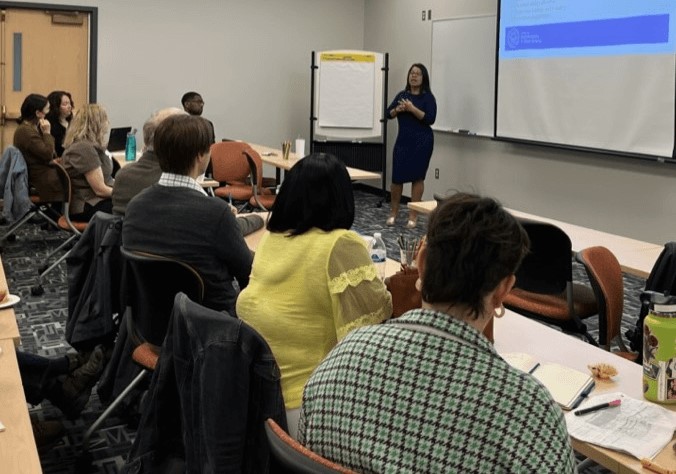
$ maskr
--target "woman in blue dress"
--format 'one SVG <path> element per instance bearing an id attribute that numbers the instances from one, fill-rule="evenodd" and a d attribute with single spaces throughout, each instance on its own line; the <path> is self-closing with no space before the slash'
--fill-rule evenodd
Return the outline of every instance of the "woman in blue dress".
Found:
<path id="1" fill-rule="evenodd" d="M 386 223 L 389 227 L 394 225 L 398 211 L 404 183 L 412 182 L 411 201 L 415 202 L 421 200 L 424 190 L 424 182 L 433 150 L 434 138 L 431 126 L 435 121 L 437 112 L 436 101 L 431 91 L 430 86 L 429 74 L 425 66 L 419 63 L 415 63 L 409 68 L 406 89 L 398 93 L 387 110 L 389 118 L 397 118 L 399 129 L 393 152 L 393 165 L 391 189 L 391 211 Z M 417 212 L 409 209 L 409 217 L 406 228 L 415 228 L 417 219 Z"/>

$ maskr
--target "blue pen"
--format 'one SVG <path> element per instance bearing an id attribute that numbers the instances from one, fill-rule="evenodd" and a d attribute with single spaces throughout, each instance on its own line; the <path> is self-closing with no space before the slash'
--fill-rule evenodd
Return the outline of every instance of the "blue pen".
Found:
<path id="1" fill-rule="evenodd" d="M 229 204 L 232 205 L 232 195 L 233 194 L 229 193 Z"/>

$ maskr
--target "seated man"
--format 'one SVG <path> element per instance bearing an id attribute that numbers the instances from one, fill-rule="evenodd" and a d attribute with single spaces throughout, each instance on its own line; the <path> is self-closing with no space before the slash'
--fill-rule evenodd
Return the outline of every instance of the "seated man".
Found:
<path id="1" fill-rule="evenodd" d="M 227 203 L 219 199 L 209 197 L 195 179 L 203 174 L 209 162 L 212 133 L 209 125 L 203 118 L 187 115 L 172 115 L 163 120 L 156 129 L 153 144 L 163 173 L 157 183 L 146 189 L 132 199 L 127 208 L 122 234 L 123 246 L 129 250 L 145 251 L 178 259 L 192 266 L 203 278 L 205 285 L 204 305 L 217 310 L 225 310 L 234 316 L 238 288 L 244 288 L 248 283 L 251 270 L 252 256 Z"/>
<path id="2" fill-rule="evenodd" d="M 142 156 L 135 162 L 129 164 L 119 170 L 116 176 L 112 197 L 113 207 L 113 213 L 124 216 L 127 206 L 131 199 L 144 189 L 158 182 L 162 172 L 153 145 L 153 141 L 156 128 L 163 120 L 172 115 L 185 114 L 180 108 L 170 107 L 154 112 L 144 124 L 143 128 L 144 142 L 144 150 Z M 243 235 L 247 235 L 263 227 L 264 221 L 258 216 L 237 217 L 237 223 Z M 236 208 L 232 207 L 233 213 L 236 213 Z"/>
<path id="3" fill-rule="evenodd" d="M 180 108 L 173 107 L 162 109 L 153 113 L 143 126 L 144 149 L 141 157 L 135 162 L 129 164 L 118 171 L 112 195 L 113 205 L 113 214 L 124 215 L 128 204 L 131 199 L 144 189 L 158 182 L 162 172 L 156 155 L 154 151 L 153 142 L 154 134 L 157 127 L 164 119 L 172 115 L 185 113 Z"/>
<path id="4" fill-rule="evenodd" d="M 195 91 L 191 91 L 186 93 L 182 96 L 181 101 L 183 107 L 185 111 L 191 115 L 196 116 L 202 116 L 204 105 L 204 101 L 201 95 Z M 209 120 L 207 120 L 210 126 L 212 133 L 213 137 L 212 142 L 213 143 L 215 139 L 215 134 L 214 127 L 213 123 Z"/>

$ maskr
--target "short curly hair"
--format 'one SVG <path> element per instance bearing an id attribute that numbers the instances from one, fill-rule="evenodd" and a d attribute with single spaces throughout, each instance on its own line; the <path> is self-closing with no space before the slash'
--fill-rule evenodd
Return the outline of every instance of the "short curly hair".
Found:
<path id="1" fill-rule="evenodd" d="M 528 236 L 515 217 L 510 214 L 494 199 L 463 193 L 459 193 L 443 200 L 430 216 L 426 238 L 427 251 L 422 282 L 422 299 L 429 303 L 443 303 L 467 305 L 474 320 L 485 313 L 484 298 L 506 277 L 516 272 L 529 247 Z"/>

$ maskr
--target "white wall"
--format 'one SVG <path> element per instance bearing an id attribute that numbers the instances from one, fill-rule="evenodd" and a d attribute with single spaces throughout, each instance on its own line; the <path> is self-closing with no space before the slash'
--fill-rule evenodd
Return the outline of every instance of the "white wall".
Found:
<path id="1" fill-rule="evenodd" d="M 421 21 L 421 10 L 431 9 L 433 18 L 497 12 L 497 0 L 197 0 L 190 2 L 179 0 L 54 0 L 41 3 L 79 4 L 99 7 L 98 100 L 108 108 L 113 124 L 140 127 L 152 110 L 170 105 L 178 105 L 183 92 L 194 89 L 202 93 L 206 102 L 204 115 L 214 122 L 218 137 L 238 138 L 274 146 L 282 140 L 300 135 L 309 140 L 310 56 L 312 50 L 339 49 L 364 49 L 390 53 L 389 98 L 404 86 L 406 71 L 412 62 L 430 63 L 431 21 Z M 676 167 L 600 155 L 585 154 L 437 133 L 436 144 L 426 184 L 425 198 L 452 188 L 494 195 L 509 207 L 656 243 L 676 240 Z M 396 134 L 396 123 L 389 122 L 389 158 Z M 440 169 L 440 179 L 434 180 L 434 168 Z M 432 82 L 433 89 L 442 86 Z"/>
<path id="2" fill-rule="evenodd" d="M 486 139 L 435 132 L 435 148 L 426 182 L 425 199 L 431 199 L 434 192 L 445 192 L 451 188 L 494 195 L 509 207 L 605 231 L 661 244 L 676 239 L 676 166 L 631 160 L 617 157 L 498 142 Z M 430 65 L 431 39 L 431 22 L 421 20 L 422 10 L 432 9 L 432 19 L 491 13 L 497 13 L 497 0 L 366 0 L 364 49 L 388 52 L 390 61 L 389 98 L 404 87 L 407 68 L 415 61 Z M 391 122 L 389 130 L 389 158 L 396 137 L 397 125 Z M 434 168 L 440 169 L 440 179 L 434 180 Z M 444 87 L 432 81 L 432 89 Z"/>
<path id="3" fill-rule="evenodd" d="M 310 76 L 311 54 L 313 50 L 362 48 L 364 28 L 364 0 L 192 0 L 46 0 L 38 3 L 66 4 L 98 7 L 99 18 L 98 75 L 98 101 L 108 109 L 113 126 L 133 125 L 139 129 L 153 110 L 168 106 L 179 106 L 182 94 L 190 90 L 200 91 L 205 101 L 204 116 L 214 122 L 217 138 L 235 138 L 275 146 L 285 139 L 293 139 L 300 135 L 308 140 L 310 128 Z"/>

